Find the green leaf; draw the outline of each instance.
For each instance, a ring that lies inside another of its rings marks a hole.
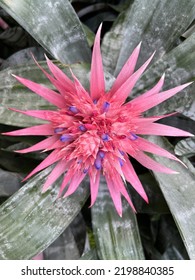
[[[195,23],[193,23],[190,27],[190,28],[186,30],[186,32],[182,34],[182,37],[187,38],[192,35],[195,31]]]
[[[177,162],[168,159],[154,155],[152,157],[158,162],[180,173],[178,174],[169,174],[171,175],[161,173],[153,172],[157,180],[166,200],[172,214],[174,218],[190,258],[195,260],[195,234],[194,236],[195,228],[195,203],[194,205],[195,197],[195,176],[186,168],[181,164]],[[147,138],[156,144],[169,151],[173,152],[172,146],[164,138],[160,137],[151,136]]]
[[[103,42],[104,64],[107,70],[114,74],[116,76],[138,43],[142,40],[142,48],[138,64],[143,63],[156,49],[155,60],[161,57],[174,46],[175,42],[186,29],[194,19],[195,5],[193,0],[186,1],[168,0],[160,1],[162,0],[135,0],[133,3],[129,2],[129,7],[121,14],[111,30],[105,37]]]
[[[81,260],[98,260],[96,251],[94,250],[96,249],[92,249],[90,250],[84,254],[82,256],[80,259]]]
[[[194,137],[189,138],[179,141],[176,145],[174,150],[176,155],[181,156],[183,156],[190,157],[195,155],[195,137]]]
[[[136,97],[150,88],[157,82],[161,75],[165,72],[165,84],[163,90],[169,89],[174,87],[194,80],[195,78],[195,33],[192,35],[181,44],[168,53],[151,66],[144,74],[138,82],[136,86],[131,95],[132,98]],[[193,83],[180,93],[171,98],[150,110],[149,115],[164,114],[177,110],[183,114],[185,110],[188,111],[189,107],[194,105],[193,104],[195,96],[195,84]],[[194,115],[193,108],[192,110]]]
[[[86,25],[83,24],[82,27],[83,25],[83,29],[86,35],[88,44],[91,48],[92,47],[94,42],[95,36],[95,35],[91,29]]]
[[[135,213],[133,211],[127,203],[123,203],[123,218],[119,217],[115,209],[110,197],[106,183],[102,180],[99,191],[98,197],[95,204],[92,208],[92,218],[93,230],[96,242],[98,257],[103,260],[116,259],[120,260],[123,259],[133,260],[136,259],[144,259],[144,256],[140,238],[139,233],[136,217]]]
[[[35,82],[43,84],[50,88],[54,88],[52,85],[42,72],[36,65],[32,64],[28,64],[23,66],[10,68],[0,72],[0,94],[1,98],[0,113],[0,122],[4,124],[10,125],[21,126],[29,126],[38,124],[43,123],[43,120],[36,119],[8,110],[8,108],[15,108],[24,110],[33,109],[43,110],[46,109],[54,109],[55,107],[48,102],[29,90],[29,89],[19,83],[11,74],[14,74],[34,81]],[[87,80],[89,69],[88,64],[76,64],[71,66],[72,70],[86,88],[88,87],[88,78]],[[57,64],[66,74],[70,76],[69,67],[58,62]],[[45,62],[41,62],[40,64],[45,70],[49,70],[48,69]]]
[[[22,26],[32,35],[35,39],[40,44],[57,59],[65,63],[74,63],[80,61],[90,62],[90,50],[81,24],[73,8],[68,0],[49,0],[45,1],[33,0],[0,0],[0,6],[4,9]]]
[[[42,185],[51,170],[51,167],[38,174],[26,184],[0,207],[0,259],[31,259],[33,256],[47,248],[68,226],[73,219],[74,219],[81,209],[88,196],[88,189],[84,183],[79,187],[77,192],[70,196],[64,199],[64,198],[57,199],[56,200],[59,186],[59,182],[50,190],[43,194],[41,194]]]
[[[85,223],[81,213],[80,212],[77,216],[59,237],[43,252],[44,256],[44,259],[49,260],[74,260],[79,259],[82,253],[83,253],[84,243],[85,245],[86,232]]]

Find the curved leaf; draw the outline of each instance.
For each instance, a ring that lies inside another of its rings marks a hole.
[[[190,259],[195,259],[195,234],[194,236],[195,228],[195,203],[194,205],[195,197],[195,176],[186,168],[178,162],[172,161],[166,158],[160,157],[153,155],[153,158],[158,162],[174,170],[179,172],[179,174],[170,175],[161,173],[153,172],[157,180],[166,200],[168,205],[177,225],[185,246],[189,255]],[[161,137],[150,136],[149,139],[151,141],[165,149],[172,151],[172,148],[168,141]]]
[[[33,0],[0,0],[0,6],[3,8],[21,25],[50,53],[57,59],[66,63],[74,63],[80,61],[90,62],[90,50],[84,33],[80,22],[73,8],[68,0],[49,0],[45,1]]]
[[[30,180],[16,193],[0,207],[0,259],[31,259],[32,257],[46,248],[60,235],[75,217],[81,209],[88,196],[88,188],[84,184],[80,186],[77,192],[69,197],[64,199],[63,198],[57,199],[57,193],[59,185],[59,182],[55,184],[55,187],[41,195],[41,191],[44,180],[51,170],[51,166],[40,173]]]
[[[165,71],[165,84],[163,88],[164,90],[195,80],[195,33],[192,35],[177,47],[165,55],[160,59],[156,62],[146,71],[138,82],[131,95],[131,99],[137,96],[153,86],[158,80]],[[180,93],[168,100],[155,107],[149,111],[150,115],[165,114],[176,110],[182,113],[186,112],[187,117],[189,113],[189,107],[193,106],[194,102],[195,92],[195,85],[194,83],[188,87]],[[194,112],[192,107],[192,111],[194,115]]]
[[[195,137],[191,138],[189,138],[179,141],[176,145],[174,150],[176,154],[176,155],[181,156],[183,156],[190,157],[195,155]]]
[[[126,259],[132,260],[137,259],[144,259],[143,249],[141,243],[136,217],[135,213],[133,211],[127,203],[123,203],[123,218],[119,217],[114,207],[110,197],[106,184],[102,178],[98,196],[95,204],[92,208],[92,221],[94,234],[96,242],[98,256],[100,259],[107,260],[113,259],[117,260]]]
[[[156,54],[154,59],[157,59],[173,47],[176,41],[179,37],[186,29],[194,19],[195,5],[194,0],[184,1],[171,0],[173,1],[166,0],[162,1],[158,0],[136,0],[132,3],[130,0],[129,7],[122,13],[121,13],[118,19],[109,33],[105,37],[103,43],[104,63],[108,70],[116,76],[138,43],[142,40],[142,48],[138,63],[141,64],[156,50]]]

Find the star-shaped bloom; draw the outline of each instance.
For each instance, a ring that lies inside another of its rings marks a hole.
[[[63,179],[58,196],[66,197],[74,193],[83,179],[88,175],[90,180],[91,202],[91,207],[97,198],[100,179],[100,176],[104,176],[112,199],[118,214],[122,215],[121,195],[125,197],[131,207],[135,209],[127,191],[126,180],[135,189],[144,200],[148,203],[148,198],[140,181],[133,167],[129,157],[133,158],[147,168],[156,171],[172,174],[176,172],[158,163],[145,153],[152,153],[178,161],[174,155],[142,137],[142,135],[187,136],[193,135],[182,130],[155,122],[170,115],[143,117],[144,112],[166,100],[185,88],[189,83],[161,92],[164,80],[164,74],[153,88],[133,100],[126,102],[127,98],[134,86],[153,58],[153,54],[137,71],[134,71],[140,50],[140,43],[135,49],[123,67],[110,90],[106,93],[104,75],[100,47],[100,27],[96,35],[93,49],[91,66],[90,87],[88,92],[72,72],[72,81],[51,61],[47,57],[47,63],[51,73],[48,73],[37,64],[57,90],[57,92],[27,79],[15,76],[18,81],[43,98],[58,108],[54,110],[30,110],[24,111],[11,109],[29,116],[46,120],[48,123],[4,133],[11,136],[32,135],[38,135],[47,136],[44,140],[28,148],[18,151],[22,154],[41,150],[52,151],[26,178],[26,180],[38,172],[55,163],[55,166],[45,181],[43,188],[43,193],[63,174]]]

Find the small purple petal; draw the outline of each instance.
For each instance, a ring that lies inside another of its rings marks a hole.
[[[65,128],[61,127],[56,128],[54,129],[54,133],[59,133],[65,130]]]
[[[105,154],[106,153],[100,150],[98,153],[98,155],[102,160],[104,158]]]
[[[75,114],[78,113],[78,110],[76,106],[70,106],[69,109],[71,112]]]
[[[69,134],[64,134],[60,137],[60,141],[65,142],[70,141],[74,138]]]
[[[139,137],[135,134],[130,132],[130,136],[128,138],[131,140],[137,140],[138,138]]]
[[[101,160],[101,158],[99,157],[97,157],[94,164],[96,169],[99,170],[100,170],[102,165]]]
[[[103,141],[108,141],[109,139],[109,138],[108,134],[104,133],[104,135],[103,133],[101,137]]]
[[[97,104],[97,99],[96,99],[92,102],[95,104]]]
[[[123,151],[119,150],[119,151],[123,157],[125,154]]]
[[[124,161],[120,158],[119,157],[119,161],[121,168],[124,164]]]
[[[89,168],[85,168],[84,170],[83,168],[83,173],[86,174],[87,173]]]
[[[110,104],[110,103],[106,101],[106,103],[105,101],[102,108],[103,110],[103,112],[107,112],[109,110]]]
[[[87,131],[87,129],[84,125],[80,125],[79,128],[80,131],[85,132]]]

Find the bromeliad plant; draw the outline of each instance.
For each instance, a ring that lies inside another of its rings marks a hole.
[[[155,116],[146,118],[142,116],[143,112],[157,105],[176,94],[191,83],[188,83],[166,91],[160,92],[164,82],[164,74],[157,84],[150,90],[125,104],[126,99],[131,92],[135,84],[152,59],[153,55],[135,72],[134,71],[140,50],[140,43],[135,49],[117,77],[111,89],[106,93],[105,88],[105,83],[100,48],[100,26],[95,39],[91,65],[90,92],[88,93],[72,72],[73,82],[47,58],[48,65],[53,77],[38,65],[55,87],[58,93],[31,81],[17,76],[14,77],[21,83],[57,107],[57,111],[41,110],[33,110],[23,111],[12,109],[23,114],[48,121],[49,123],[5,133],[3,134],[11,136],[39,135],[50,136],[29,148],[17,152],[24,153],[42,150],[48,151],[53,150],[24,180],[28,179],[33,175],[54,163],[56,164],[43,186],[43,192],[47,191],[50,186],[63,174],[63,179],[58,196],[59,198],[67,186],[67,190],[63,197],[71,196],[88,173],[90,180],[91,206],[95,203],[98,193],[100,178],[101,174],[105,177],[109,191],[118,214],[122,217],[122,210],[121,193],[126,199],[135,212],[135,209],[124,185],[128,181],[147,203],[148,198],[130,161],[128,155],[134,158],[143,165],[151,170],[171,174],[177,173],[170,168],[160,165],[143,152],[154,153],[175,160],[180,160],[170,153],[140,136],[141,135],[192,136],[192,134],[176,128],[157,123],[155,122],[170,115]]]
[[[37,110],[22,110],[14,108],[10,108],[14,113],[19,113],[46,121],[47,123],[4,133],[8,136],[25,136],[29,135],[46,136],[43,140],[30,147],[17,151],[22,154],[43,150],[51,153],[24,179],[32,178],[18,197],[23,196],[30,199],[30,192],[33,191],[34,182],[39,185],[36,195],[38,199],[35,204],[44,212],[45,197],[51,197],[54,188],[55,194],[50,204],[58,208],[61,203],[65,208],[65,215],[71,221],[80,209],[76,200],[72,206],[77,205],[70,214],[67,201],[73,196],[82,181],[86,182],[85,177],[89,176],[90,185],[92,217],[99,258],[143,258],[143,254],[134,212],[125,207],[124,217],[120,218],[116,216],[108,197],[103,195],[108,190],[101,190],[102,181],[101,177],[105,179],[111,197],[118,214],[122,217],[122,206],[121,195],[125,197],[132,209],[136,209],[131,199],[128,191],[130,187],[126,182],[130,184],[143,199],[148,203],[148,197],[130,160],[134,158],[145,167],[152,170],[160,186],[172,212],[179,225],[188,244],[188,237],[189,231],[185,232],[185,227],[177,213],[178,209],[170,198],[172,193],[177,203],[182,203],[181,198],[174,193],[174,188],[177,189],[181,185],[174,182],[180,181],[185,173],[186,181],[189,175],[189,191],[188,198],[194,196],[194,190],[190,188],[192,181],[188,170],[182,166],[180,160],[167,150],[169,146],[157,138],[147,139],[143,135],[149,136],[153,135],[166,136],[194,136],[192,134],[183,130],[156,122],[172,115],[173,109],[160,112],[152,116],[143,116],[146,111],[160,104],[191,84],[189,75],[185,83],[162,91],[165,76],[162,72],[158,82],[149,90],[145,90],[133,99],[126,101],[140,77],[155,57],[154,53],[135,71],[140,52],[141,44],[136,47],[119,72],[120,54],[115,69],[116,78],[109,90],[106,89],[100,46],[101,25],[95,37],[92,55],[89,90],[83,86],[70,66],[71,78],[66,75],[56,64],[46,57],[46,61],[50,72],[49,74],[42,65],[35,61],[37,65],[53,86],[54,90],[20,76],[13,75],[21,84],[57,107],[57,109]],[[116,240],[120,240],[119,253],[114,256],[111,251],[107,254],[104,244],[101,248],[101,243],[104,243],[105,233],[100,234],[99,228],[103,227],[110,223],[114,226],[118,223],[123,227],[128,220],[130,228],[134,226],[137,230],[131,237],[119,236],[116,229]],[[56,231],[38,241],[38,249],[28,250],[24,255],[18,248],[15,257],[20,258],[30,257],[44,249],[50,242],[56,238],[69,223],[65,225],[60,225]],[[2,2],[4,7],[12,14],[13,7],[22,22],[25,19],[20,14],[24,8]],[[52,45],[49,50],[58,58],[66,61],[61,52],[55,53],[57,48]],[[32,31],[34,36],[45,46],[47,42],[40,38],[40,34]],[[6,205],[12,205],[14,198],[2,205],[2,213],[5,214]],[[175,163],[170,161],[161,163],[162,159],[154,155],[158,155],[179,162]],[[2,246],[2,252],[7,259],[11,256],[6,247]],[[103,43],[105,53],[107,44],[111,42],[110,33]],[[135,0],[134,6],[129,6],[130,16],[126,11],[126,18],[130,17],[132,9],[139,5]],[[52,171],[47,175],[43,170],[52,164]],[[150,74],[145,84],[147,88],[154,75]],[[67,63],[72,59],[66,45]],[[27,221],[27,228],[38,219]],[[74,12],[67,1],[66,5],[74,16]],[[39,224],[35,230],[41,229],[46,230],[44,226]],[[187,245],[188,254],[193,258],[193,253]],[[71,52],[80,52],[77,45]],[[152,159],[147,153],[153,153],[156,160]],[[103,217],[104,223],[99,223],[99,216]],[[108,64],[109,59],[105,61],[106,68],[110,70]],[[124,253],[125,246],[129,248],[129,253]],[[190,205],[188,200],[185,206],[188,210]],[[40,171],[44,172],[34,177],[31,177]],[[83,55],[76,54],[76,57],[82,59]],[[112,218],[107,220],[107,211]],[[82,35],[80,41],[85,46]],[[23,217],[18,217],[19,225]],[[26,28],[31,32],[31,25]],[[158,62],[153,67],[159,68]],[[117,33],[116,26],[112,32]],[[83,32],[80,27],[78,34]],[[137,248],[131,253],[132,247]],[[172,180],[174,186],[169,186]],[[62,176],[62,183],[58,180]],[[87,186],[83,186],[85,193]],[[87,198],[84,194],[83,202]],[[186,159],[184,164],[189,165]],[[144,6],[146,1],[141,1]],[[130,28],[127,24],[126,31]],[[162,173],[172,174],[167,176]],[[88,53],[87,47],[84,53]],[[123,44],[127,43],[124,38]],[[41,174],[45,177],[44,182]],[[189,86],[188,91],[193,87]],[[8,101],[7,106],[11,107]],[[144,78],[140,83],[144,83]],[[159,146],[156,142],[161,142]],[[57,220],[53,223],[57,224]]]

